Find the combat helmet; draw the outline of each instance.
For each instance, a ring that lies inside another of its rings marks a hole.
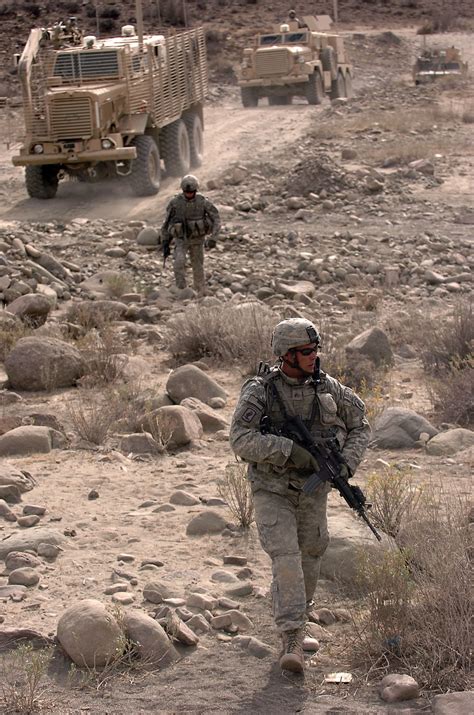
[[[315,326],[311,321],[301,318],[292,318],[284,320],[277,324],[273,332],[271,346],[275,356],[280,357],[284,355],[289,349],[310,343],[320,346],[320,336]]]
[[[199,188],[199,182],[196,176],[192,175],[185,175],[181,181],[181,187],[182,191],[191,192],[197,192]]]

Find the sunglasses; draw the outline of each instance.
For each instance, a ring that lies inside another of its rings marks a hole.
[[[318,348],[319,347],[315,346],[311,347],[300,349],[297,348],[294,350],[304,356],[309,356],[312,354],[317,353]]]

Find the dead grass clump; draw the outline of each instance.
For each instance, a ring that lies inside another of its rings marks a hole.
[[[85,375],[81,380],[81,384],[88,386],[109,384],[114,382],[122,376],[126,363],[125,347],[120,337],[110,327],[100,331],[91,331],[77,344],[86,365]]]
[[[169,322],[169,350],[177,362],[187,362],[207,358],[223,365],[236,364],[247,374],[256,371],[259,360],[271,360],[271,335],[278,318],[266,305],[251,302],[238,305],[227,305],[217,308],[191,307],[183,314],[176,317]]]
[[[435,690],[462,690],[469,687],[471,668],[471,623],[473,615],[472,592],[472,564],[470,557],[472,542],[468,521],[469,503],[445,491],[439,485],[424,492],[421,498],[415,493],[398,488],[384,494],[394,494],[395,504],[389,511],[389,519],[392,524],[392,514],[401,514],[400,525],[396,538],[399,546],[399,551],[386,552],[382,559],[377,552],[363,552],[358,567],[357,581],[367,607],[356,623],[357,641],[354,645],[354,656],[372,664],[384,662],[387,669],[400,666],[414,677],[423,687]],[[408,502],[409,508],[407,513],[400,512],[400,504]],[[380,679],[380,668],[376,676]]]
[[[457,302],[451,318],[444,318],[430,317],[425,320],[425,329],[419,339],[422,345],[422,359],[425,370],[433,374],[444,372],[453,367],[460,369],[471,363],[474,352],[474,303],[468,300]]]
[[[99,446],[105,442],[111,430],[121,415],[121,403],[113,389],[107,389],[101,392],[96,389],[89,389],[82,387],[77,390],[76,397],[67,403],[66,410],[74,431],[80,439]]]
[[[110,324],[116,317],[113,311],[98,310],[93,302],[89,301],[85,301],[72,305],[69,309],[67,315],[68,322],[81,327],[86,332],[95,329],[101,329]]]
[[[119,274],[115,275],[111,275],[107,277],[105,282],[108,296],[112,298],[121,298],[124,294],[132,292],[134,289],[133,283],[130,277],[124,274]]]
[[[391,466],[384,469],[380,472],[375,472],[369,476],[367,486],[367,496],[372,505],[370,515],[372,522],[385,533],[396,539],[403,521],[414,517],[419,507],[423,494],[423,487],[416,485],[413,474],[410,470]]]
[[[45,682],[45,677],[53,655],[53,648],[36,650],[29,644],[22,644],[14,650],[2,655],[0,661],[0,704],[4,713],[15,713],[21,715],[28,715],[42,709],[43,699],[47,689]]]
[[[462,368],[452,365],[440,378],[433,378],[429,384],[430,396],[440,421],[462,425],[468,427],[474,422],[474,354]]]
[[[242,528],[248,529],[254,520],[254,506],[250,483],[247,477],[247,465],[239,462],[234,462],[226,465],[224,478],[218,483],[218,492],[220,497],[225,500],[231,512]]]
[[[9,353],[17,342],[22,338],[30,335],[32,331],[28,327],[21,323],[14,322],[10,323],[6,321],[0,323],[0,361],[4,361]]]

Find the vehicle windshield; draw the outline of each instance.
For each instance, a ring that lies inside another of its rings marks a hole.
[[[308,32],[291,32],[291,33],[267,35],[260,36],[259,42],[260,46],[266,46],[284,44],[299,44],[308,42]]]
[[[61,52],[57,54],[54,69],[53,76],[68,80],[82,80],[102,78],[115,78],[119,76],[119,68],[118,55],[117,51],[99,51],[88,50],[75,53]]]
[[[260,45],[265,46],[279,44],[281,44],[283,40],[283,36],[281,35],[276,34],[272,35],[265,35],[260,37]]]

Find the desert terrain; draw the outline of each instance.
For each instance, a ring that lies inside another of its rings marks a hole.
[[[354,99],[311,107],[296,99],[291,106],[243,109],[235,79],[240,53],[251,31],[286,15],[286,3],[188,2],[189,22],[213,29],[210,93],[205,108],[205,157],[198,173],[203,193],[219,207],[223,225],[217,248],[206,252],[207,296],[199,300],[191,289],[175,289],[170,259],[164,268],[157,236],[167,202],[178,191],[178,180],[165,176],[158,196],[136,199],[117,182],[90,185],[64,180],[52,202],[27,198],[22,170],[10,164],[22,134],[16,75],[6,71],[1,91],[10,101],[0,113],[0,288],[4,308],[0,316],[0,476],[27,485],[0,510],[0,645],[3,631],[30,628],[55,647],[38,691],[40,711],[54,715],[174,713],[326,713],[424,713],[462,715],[472,709],[468,703],[438,700],[450,691],[473,689],[468,676],[443,683],[397,657],[361,657],[355,644],[368,602],[355,593],[352,561],[357,547],[372,553],[377,544],[335,493],[330,496],[329,522],[332,539],[317,592],[317,607],[335,615],[318,631],[319,649],[308,653],[305,678],[281,674],[277,661],[279,644],[271,618],[270,562],[261,549],[255,526],[241,528],[225,497],[226,466],[234,463],[227,433],[242,382],[268,354],[272,324],[283,318],[305,316],[319,325],[323,336],[322,367],[357,388],[367,403],[375,437],[354,479],[365,491],[376,473],[399,471],[415,484],[438,490],[440,483],[464,503],[472,497],[473,437],[472,356],[449,400],[438,388],[439,374],[426,369],[443,332],[461,313],[466,322],[464,340],[472,340],[474,186],[474,48],[471,4],[458,1],[452,30],[426,35],[428,47],[458,46],[471,67],[467,80],[414,87],[410,68],[424,41],[416,30],[441,10],[435,2],[340,3],[340,26],[355,69]],[[93,669],[81,675],[55,641],[58,621],[68,607],[82,599],[97,599],[115,614],[136,611],[149,614],[165,625],[179,657],[165,668],[123,658],[103,673]],[[40,374],[41,387],[13,388],[10,354],[19,338],[63,340],[86,365],[76,386],[56,387],[54,369]],[[194,422],[182,444],[163,444],[149,413],[196,397],[191,378],[172,388],[173,371],[193,365],[209,380],[207,404],[186,403]],[[361,374],[339,359],[354,338],[376,327],[385,333],[388,365],[364,365]],[[387,410],[411,410],[424,424],[396,447],[385,447],[380,420]],[[385,703],[377,692],[381,677],[393,672],[413,675],[419,684],[418,696],[403,702]],[[10,318],[9,305],[29,291],[53,301],[42,326]],[[6,559],[11,538],[33,557],[34,585],[14,587]],[[9,37],[0,48],[6,59],[26,40],[31,13],[19,4],[15,15],[3,4]],[[21,453],[2,451],[2,440],[17,429],[38,429],[38,451],[22,442]],[[245,334],[247,353],[216,348],[226,318],[237,336]],[[87,20],[86,3],[42,3],[40,17],[49,20],[58,6]],[[5,648],[0,671],[4,683],[14,682],[12,652]],[[183,623],[195,623],[195,640],[169,627],[173,613]],[[211,620],[231,610],[247,617],[224,627]],[[211,514],[216,523],[198,535],[189,524]],[[435,441],[451,431],[462,441],[435,450]],[[11,686],[3,689],[3,712],[14,712]],[[327,682],[328,674],[351,673],[350,683]],[[47,255],[49,278],[34,265]],[[154,4],[147,4],[146,23],[156,22]],[[312,13],[314,3],[298,3],[299,14]],[[122,16],[133,17],[133,3],[122,3]],[[200,331],[216,339],[215,346],[195,337]],[[59,546],[56,552],[38,549],[40,542]],[[316,10],[323,13],[332,3],[320,2]],[[197,607],[196,593],[209,605]]]

